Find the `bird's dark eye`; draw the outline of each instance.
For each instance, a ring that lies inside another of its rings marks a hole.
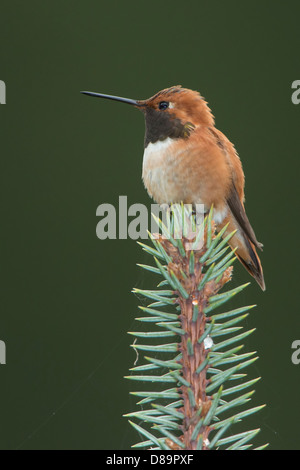
[[[160,110],[164,110],[168,108],[169,106],[169,102],[163,101],[159,103],[159,108]]]

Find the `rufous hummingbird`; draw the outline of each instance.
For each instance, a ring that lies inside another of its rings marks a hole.
[[[236,230],[235,234],[229,242],[232,249],[236,249],[236,256],[264,291],[265,285],[262,267],[255,248],[262,248],[262,244],[258,242],[244,209],[244,191],[245,179],[240,159],[233,144],[215,126],[214,118],[208,104],[198,92],[177,85],[163,90],[146,100],[136,100],[92,92],[81,92],[87,95],[114,100],[133,105],[144,113],[146,125],[144,143],[143,172],[143,180],[148,193],[158,204],[184,203],[194,205],[203,203],[206,210],[214,207],[214,220],[218,230],[229,224],[224,236]]]

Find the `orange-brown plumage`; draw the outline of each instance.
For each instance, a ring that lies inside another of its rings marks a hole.
[[[230,241],[230,246],[235,249],[237,257],[264,291],[265,289],[263,272],[256,248],[263,247],[257,240],[244,210],[244,190],[245,180],[241,162],[233,145],[215,126],[213,115],[206,102],[198,92],[175,86],[161,91],[146,100],[134,100],[96,93],[84,92],[89,95],[120,101],[133,105],[144,113],[146,125],[143,165],[143,181],[150,196],[159,204],[174,203],[203,204],[208,211],[213,204],[214,210],[214,217],[218,231],[228,223],[228,227],[224,236],[236,229],[235,234]]]
[[[155,151],[155,143],[152,143],[153,149],[147,150],[151,142],[146,146],[144,156],[143,177],[146,188],[155,201],[159,203],[177,203],[181,202],[194,204],[203,203],[208,210],[213,203],[216,216],[217,227],[218,231],[228,223],[228,227],[224,236],[233,231],[238,230],[230,242],[232,249],[236,248],[236,255],[247,270],[255,279],[264,291],[265,287],[262,267],[255,248],[263,246],[257,241],[244,209],[244,188],[245,180],[241,162],[233,145],[222,132],[215,128],[213,115],[206,102],[197,92],[177,87],[172,87],[156,94],[151,98],[140,103],[145,114],[148,107],[157,110],[162,101],[170,103],[168,108],[160,112],[169,113],[170,119],[177,119],[184,124],[189,123],[193,126],[188,136],[180,138],[176,137],[170,140],[169,146],[159,144],[167,139],[158,140],[157,151]]]

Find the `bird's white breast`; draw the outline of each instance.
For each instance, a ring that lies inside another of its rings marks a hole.
[[[193,165],[186,164],[186,157],[190,151],[188,144],[184,146],[179,146],[177,139],[167,138],[164,140],[148,144],[144,151],[143,162],[143,180],[146,188],[149,194],[157,203],[161,204],[180,203],[182,200],[184,203],[203,204],[205,212],[209,210],[213,201],[203,197],[203,190],[206,195],[207,191],[203,183],[202,178],[205,182],[205,175],[195,172]],[[228,206],[222,201],[217,207],[215,204],[214,213],[214,219],[217,224],[220,224],[228,214]]]
[[[170,150],[174,143],[174,140],[169,137],[164,140],[153,143],[150,142],[147,146],[144,151],[143,162],[143,169],[147,170],[148,167],[152,167],[157,164],[162,163],[165,157]]]
[[[148,192],[157,202],[161,203],[172,202],[173,198],[172,191],[176,178],[176,171],[174,171],[173,164],[176,158],[176,153],[174,145],[175,144],[174,139],[169,137],[164,140],[148,144],[144,151],[143,162],[143,180]]]

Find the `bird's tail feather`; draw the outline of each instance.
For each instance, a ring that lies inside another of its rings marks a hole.
[[[232,249],[236,249],[235,253],[237,257],[241,263],[249,273],[256,281],[264,292],[265,288],[266,289],[263,272],[262,266],[254,245],[252,242],[234,219],[227,217],[217,228],[218,232],[225,225],[229,223],[228,227],[226,231],[223,236],[224,237],[230,233],[237,229],[237,231],[234,236],[230,239],[229,244]]]
[[[245,237],[244,237],[247,247],[249,256],[245,260],[240,252],[237,249],[236,255],[239,260],[250,274],[251,274],[264,292],[266,289],[263,272],[262,266],[253,243]]]

